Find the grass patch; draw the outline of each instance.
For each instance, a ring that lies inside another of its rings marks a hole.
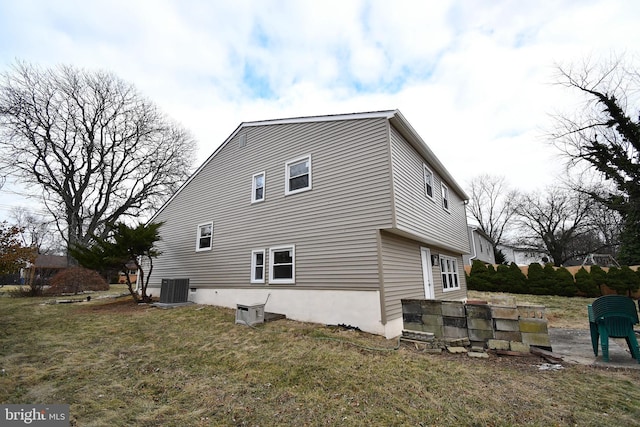
[[[133,304],[130,298],[108,299],[72,304],[44,304],[48,298],[24,299],[0,298],[0,369],[0,403],[70,403],[72,425],[86,426],[331,425],[501,426],[516,425],[562,426],[637,425],[640,414],[640,371],[610,370],[573,365],[559,371],[540,371],[538,358],[493,357],[485,361],[464,356],[424,354],[405,344],[395,351],[396,341],[359,332],[285,320],[272,322],[253,328],[235,324],[233,310],[195,305],[166,310]]]

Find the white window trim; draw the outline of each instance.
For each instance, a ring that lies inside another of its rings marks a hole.
[[[286,162],[285,165],[285,196],[302,192],[308,191],[312,189],[312,162],[311,153]],[[303,188],[297,189],[289,192],[289,182],[290,178],[289,173],[289,165],[300,162],[303,160],[308,160],[309,165],[308,178],[308,186]]]
[[[266,258],[265,249],[259,249],[257,250],[252,250],[251,255],[251,278],[250,283],[255,284],[264,284],[265,282]],[[262,258],[263,262],[262,267],[263,268],[262,273],[262,279],[255,279],[255,270],[257,266],[256,259],[256,254],[262,254]]]
[[[449,188],[443,183],[441,183],[441,188],[442,206],[445,211],[449,212],[451,204]],[[446,202],[446,207],[445,204],[445,200]]]
[[[251,203],[257,203],[265,201],[266,197],[266,172],[262,171],[264,172],[257,173],[252,176],[252,186]],[[261,199],[257,199],[255,198],[256,188],[257,190],[256,183],[256,178],[260,176],[264,177],[263,178],[263,188],[262,186],[263,192],[262,197]]]
[[[434,193],[434,180],[435,182],[433,171],[425,164],[423,164],[423,178],[424,190],[425,194],[429,199],[434,200],[433,191]],[[427,171],[430,175],[431,179],[431,190],[432,194],[430,195],[428,194],[427,189],[427,181],[426,177]]]
[[[207,251],[212,249],[213,243],[213,237],[214,231],[213,222],[208,222],[206,223],[202,223],[197,225],[196,240],[196,244],[195,248],[196,252]],[[201,231],[201,227],[209,225],[212,226],[211,227],[211,238],[209,247],[201,248],[200,247]]]
[[[451,287],[445,287],[448,286],[448,280],[445,279],[445,277],[442,277],[442,288],[443,292],[448,292],[460,290],[461,286],[460,283],[460,279],[458,271],[458,261],[456,258],[444,255],[439,255],[440,261],[441,276],[447,275],[447,277],[451,277]],[[444,271],[442,267],[446,260],[452,261],[455,268],[453,271]]]
[[[296,262],[295,251],[295,245],[283,245],[281,246],[273,247],[269,248],[269,284],[295,284],[295,273],[296,275],[295,266]],[[291,251],[292,259],[292,275],[291,279],[274,279],[274,252],[276,252],[284,249],[288,249]]]

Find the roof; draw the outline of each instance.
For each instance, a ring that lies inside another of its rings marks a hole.
[[[67,268],[68,264],[68,261],[66,256],[38,254],[34,264],[36,268]]]
[[[413,147],[423,157],[428,161],[430,165],[443,179],[448,184],[450,189],[460,195],[463,200],[469,200],[468,196],[451,175],[429,147],[400,112],[398,109],[369,112],[351,113],[329,115],[298,117],[246,122],[242,122],[227,138],[198,168],[180,188],[162,206],[150,219],[151,222],[164,208],[169,203],[189,184],[194,177],[198,175],[227,144],[243,129],[252,127],[300,123],[325,122],[330,121],[359,120],[377,118],[387,119],[394,127]]]
[[[476,233],[480,235],[486,239],[493,244],[495,244],[495,243],[491,237],[484,231],[479,227],[481,226],[473,225],[469,225],[468,227],[471,231]]]

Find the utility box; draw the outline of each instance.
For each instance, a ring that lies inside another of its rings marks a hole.
[[[252,326],[259,323],[264,323],[264,304],[260,304],[246,305],[237,304],[236,317],[235,324],[243,324],[247,325]]]

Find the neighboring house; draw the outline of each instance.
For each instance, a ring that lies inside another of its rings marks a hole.
[[[547,262],[549,262],[549,258],[547,254],[532,248],[519,247],[508,245],[501,245],[503,244],[497,246],[498,249],[502,251],[505,256],[505,262],[509,264],[513,262],[520,266],[525,266],[534,263],[539,263],[543,265]]]
[[[483,262],[486,264],[495,264],[494,243],[490,236],[478,227],[476,226],[468,226],[468,233],[471,253],[468,255],[463,255],[463,258],[465,265],[471,265],[475,259]]]
[[[137,282],[137,276],[138,272],[136,264],[132,261],[128,262],[126,266],[129,277],[129,281],[130,280],[132,284]],[[121,284],[125,284],[127,283],[126,274],[123,270],[118,273],[118,283]]]
[[[163,278],[185,284],[188,279],[189,301],[235,308],[237,304],[266,303],[265,310],[301,321],[354,326],[362,330],[391,337],[399,335],[403,327],[401,298],[464,300],[467,294],[462,255],[469,252],[465,206],[466,194],[398,110],[377,112],[261,121],[242,123],[150,220],[166,222],[160,229],[159,251],[150,284],[158,296]]]
[[[68,260],[66,256],[38,254],[34,263],[27,266],[21,272],[21,282],[24,284],[36,283],[37,284],[48,284],[49,281],[54,275],[68,267]]]

